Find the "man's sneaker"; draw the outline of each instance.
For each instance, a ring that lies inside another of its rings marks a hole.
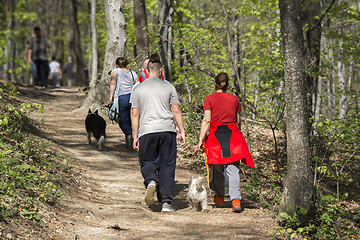
[[[241,201],[238,199],[233,199],[232,202],[232,212],[236,213],[240,213],[241,211]]]
[[[132,140],[131,142],[132,135],[128,135],[125,137],[126,143],[126,148],[130,149],[131,146],[132,148]]]
[[[215,193],[214,198],[214,200],[216,207],[224,207],[224,197],[218,197]]]
[[[170,203],[165,202],[162,204],[162,208],[161,212],[174,212],[175,210]]]
[[[145,203],[148,205],[150,205],[154,204],[155,201],[154,194],[156,190],[156,184],[154,180],[152,180],[148,185],[146,191],[145,199]]]

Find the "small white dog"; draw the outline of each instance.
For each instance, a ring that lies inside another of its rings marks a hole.
[[[191,177],[189,184],[188,196],[192,207],[199,211],[209,212],[207,201],[207,192],[203,184],[202,183],[204,179],[201,177],[195,178]]]

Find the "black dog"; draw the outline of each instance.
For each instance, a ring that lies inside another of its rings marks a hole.
[[[97,141],[98,146],[98,150],[102,150],[105,138],[106,138],[105,130],[106,128],[106,123],[104,119],[98,114],[98,110],[96,110],[93,114],[89,108],[89,110],[88,114],[85,120],[85,125],[89,144],[91,144],[91,133],[92,133],[98,142]]]

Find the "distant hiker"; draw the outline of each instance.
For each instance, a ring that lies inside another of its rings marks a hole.
[[[141,71],[137,80],[136,83],[140,83],[144,81],[148,78],[149,78],[148,67],[149,60],[148,58],[144,60],[141,66]],[[161,80],[164,80],[164,76],[162,74],[161,76]]]
[[[84,82],[85,86],[89,86],[89,71],[86,65],[84,65]]]
[[[46,88],[47,86],[47,79],[49,72],[49,70],[47,48],[50,48],[50,45],[47,40],[46,37],[41,35],[41,31],[39,27],[35,27],[34,30],[34,36],[31,37],[29,43],[28,60],[30,64],[33,62],[35,63],[37,72],[37,76],[35,84],[39,85],[38,81],[40,81],[41,87]]]
[[[142,82],[149,77],[148,73],[147,72],[147,68],[149,60],[148,58],[144,60],[141,66],[141,71],[137,80],[137,82],[141,82],[140,83]]]
[[[114,101],[118,101],[119,121],[119,125],[126,137],[126,144],[127,148],[131,148],[132,144],[132,130],[130,113],[131,109],[130,96],[134,85],[137,78],[137,74],[133,71],[126,68],[129,63],[128,60],[122,57],[116,58],[116,68],[111,71],[110,91],[109,102],[112,105]]]
[[[62,73],[60,65],[61,64],[57,61],[55,55],[54,57],[53,55],[52,60],[49,65],[50,69],[50,75],[49,79],[54,83],[55,87],[60,87],[60,82],[62,78]]]
[[[217,207],[224,207],[224,172],[229,180],[229,194],[232,201],[232,212],[241,212],[241,198],[240,185],[239,168],[240,160],[250,167],[254,167],[253,159],[249,151],[241,130],[240,113],[240,103],[237,97],[231,94],[226,92],[229,83],[229,79],[227,74],[223,72],[217,75],[214,83],[216,92],[205,97],[204,104],[204,115],[198,144],[196,148],[199,151],[204,143],[205,150],[207,157],[207,164],[210,165],[212,174],[210,185],[211,189],[215,192],[214,201]],[[209,134],[207,135],[208,130]]]
[[[175,123],[179,129],[178,138],[183,146],[185,143],[185,133],[181,109],[180,109],[178,96],[174,86],[168,82],[160,79],[162,72],[162,66],[158,54],[153,54],[150,58],[148,65],[149,75],[148,79],[134,88],[132,98],[132,105],[131,116],[133,131],[133,148],[139,150],[139,160],[146,190],[145,203],[151,206],[155,201],[154,194],[157,189],[158,201],[162,203],[162,212],[171,212],[175,210],[172,205],[174,198],[174,189],[177,145],[176,139],[177,137]]]
[[[35,82],[38,82],[37,77],[37,73],[36,66],[31,56],[32,61],[31,64],[31,80],[30,78],[29,85],[31,86],[35,84]],[[34,37],[34,34],[31,34],[33,35],[29,38],[27,40],[25,44],[24,59],[25,62],[29,61],[28,60],[29,49],[30,41],[31,37]]]
[[[67,82],[67,86],[70,87],[72,86],[72,61],[71,57],[68,57],[68,63],[64,66],[63,73],[66,74]]]

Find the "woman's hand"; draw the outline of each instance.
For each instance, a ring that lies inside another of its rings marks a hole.
[[[203,142],[201,139],[199,142],[195,147],[195,152],[202,151],[203,149]]]

